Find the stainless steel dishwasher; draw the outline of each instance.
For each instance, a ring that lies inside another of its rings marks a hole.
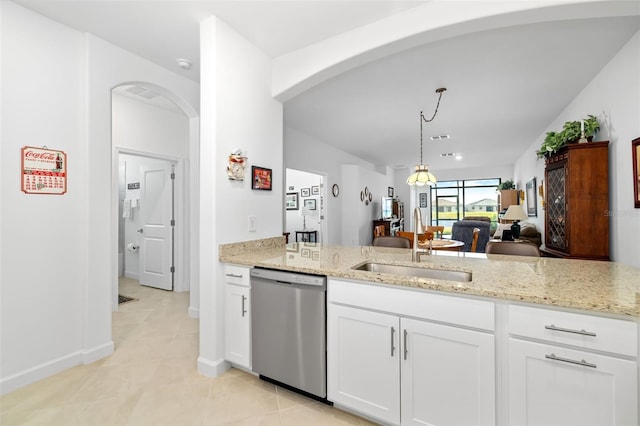
[[[326,277],[259,268],[252,268],[251,273],[252,366],[253,371],[266,380],[283,384],[321,399],[326,399]]]

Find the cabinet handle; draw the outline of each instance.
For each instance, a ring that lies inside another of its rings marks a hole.
[[[592,368],[597,368],[597,365],[593,363],[586,362],[584,359],[579,361],[571,359],[556,356],[554,353],[552,353],[548,355],[545,355],[545,358],[552,360],[564,362]]]
[[[395,328],[393,327],[391,327],[391,357],[395,356],[394,355],[395,348],[394,344],[394,340]]]
[[[406,329],[405,328],[403,337],[404,345],[404,360],[407,360],[408,349],[407,348],[407,337],[408,333]]]
[[[227,273],[226,275],[227,277],[236,278],[240,278],[240,279],[244,277],[242,276],[244,275],[240,274]]]
[[[243,318],[247,312],[245,308],[245,302],[247,298],[245,295],[242,295],[242,308],[241,306],[242,311],[241,314]]]
[[[580,330],[570,329],[560,327],[556,327],[556,326],[552,324],[550,325],[545,325],[545,329],[556,331],[583,335],[587,336],[596,337],[596,333],[587,331],[583,329]]]

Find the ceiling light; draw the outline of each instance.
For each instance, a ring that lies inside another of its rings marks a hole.
[[[446,134],[445,135],[431,136],[430,139],[435,141],[436,140],[450,139],[450,135]]]
[[[458,160],[462,160],[463,157],[462,156],[458,154],[459,155],[456,155],[455,159]]]
[[[192,64],[189,60],[182,58],[177,58],[176,61],[179,67],[185,70],[190,70],[192,65]]]
[[[415,172],[410,176],[408,178],[406,182],[409,185],[415,185],[419,186],[430,185],[435,185],[437,181],[436,177],[428,171],[428,166],[423,164],[423,122],[431,122],[435,117],[437,113],[442,95],[446,90],[446,88],[438,88],[436,91],[439,95],[435,111],[431,119],[427,120],[424,116],[422,110],[419,117],[420,125],[420,164],[415,167]]]

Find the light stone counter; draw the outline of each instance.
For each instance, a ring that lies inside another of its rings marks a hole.
[[[562,307],[640,318],[640,269],[613,262],[524,257],[436,251],[430,256],[422,256],[420,263],[412,263],[412,250],[369,246],[357,247],[325,246],[314,243],[301,243],[285,245],[283,236],[269,239],[230,244],[220,246],[219,261],[227,263],[325,275],[332,277],[402,286]],[[391,264],[410,265],[428,268],[472,272],[472,282],[458,282],[384,274],[353,270],[355,266],[371,261]]]

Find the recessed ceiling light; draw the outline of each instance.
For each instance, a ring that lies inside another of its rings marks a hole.
[[[190,70],[192,65],[192,64],[189,60],[182,58],[177,58],[176,61],[179,67],[185,70]]]
[[[455,159],[457,160],[461,160],[463,157],[462,156],[458,154],[459,155],[456,155]]]
[[[446,134],[445,135],[431,136],[430,139],[435,141],[436,140],[450,139],[450,135]]]

